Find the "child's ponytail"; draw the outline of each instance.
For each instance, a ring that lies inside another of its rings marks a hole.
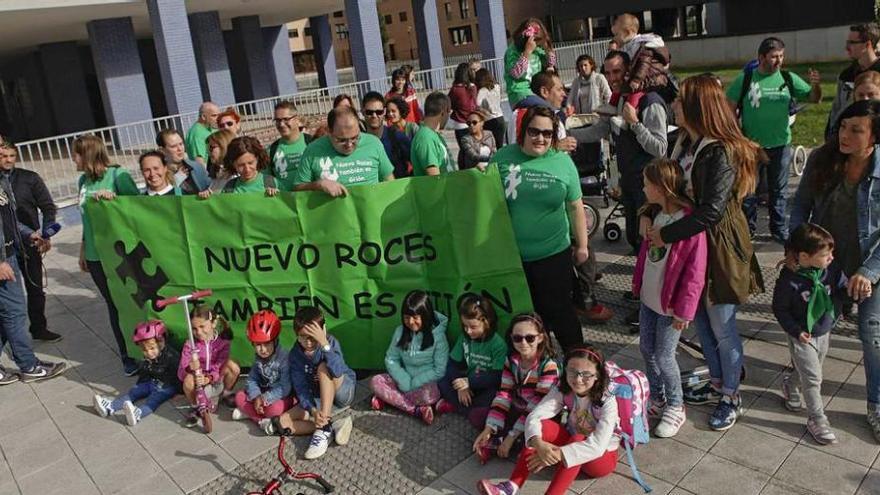
[[[198,318],[210,321],[214,324],[215,332],[219,337],[225,340],[233,340],[233,335],[231,326],[225,318],[216,314],[207,304],[201,303],[196,303],[190,313],[190,320]]]

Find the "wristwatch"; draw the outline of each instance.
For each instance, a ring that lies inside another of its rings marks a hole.
[[[328,352],[331,351],[331,346],[329,343],[321,347],[324,352]]]

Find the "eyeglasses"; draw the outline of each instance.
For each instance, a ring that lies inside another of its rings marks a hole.
[[[511,335],[511,340],[515,343],[521,343],[524,341],[529,344],[533,344],[536,340],[538,336],[537,334],[529,334],[527,335]]]
[[[378,109],[376,110],[363,110],[363,114],[366,116],[381,116],[385,114],[385,109]]]
[[[588,371],[582,371],[578,370],[566,369],[566,373],[569,378],[574,379],[580,378],[584,381],[588,381],[597,377],[596,373]]]
[[[846,40],[846,45],[855,45],[867,43],[867,41],[857,40]]]
[[[550,130],[544,129],[540,129],[532,127],[528,127],[526,131],[528,136],[532,138],[536,138],[541,135],[545,139],[550,140],[554,137],[554,132],[551,128]]]
[[[226,121],[218,124],[218,127],[221,128],[229,128],[234,127],[235,123],[234,121]]]
[[[278,125],[278,124],[290,122],[292,119],[296,119],[297,117],[295,114],[294,116],[279,118],[274,118],[273,120],[274,124]]]
[[[360,135],[349,138],[340,138],[331,135],[332,139],[337,143],[341,145],[350,144],[355,144],[358,142]]]
[[[481,123],[481,121],[477,120],[472,120],[467,122],[467,124],[470,126],[475,126]]]

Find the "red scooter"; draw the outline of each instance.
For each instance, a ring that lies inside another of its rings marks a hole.
[[[334,487],[318,474],[309,472],[298,472],[294,470],[284,458],[284,451],[286,439],[286,435],[280,435],[277,453],[277,459],[284,469],[277,476],[273,478],[259,491],[250,492],[246,495],[276,495],[280,494],[280,488],[285,484],[296,480],[311,479],[316,481],[322,488],[324,492],[328,494],[334,491]],[[301,492],[296,495],[303,495]]]

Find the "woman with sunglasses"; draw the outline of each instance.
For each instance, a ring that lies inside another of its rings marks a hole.
[[[459,169],[462,170],[474,167],[481,163],[485,165],[496,151],[496,142],[492,133],[484,130],[484,126],[487,119],[487,112],[481,109],[476,109],[467,116],[467,122],[469,134],[462,138],[461,146],[458,158]]]
[[[241,136],[241,129],[240,127],[241,117],[233,107],[228,107],[226,110],[218,115],[217,120],[219,130],[230,130],[237,136]]]
[[[586,263],[588,255],[588,239],[579,178],[574,164],[568,154],[555,149],[560,122],[553,111],[545,107],[533,107],[528,109],[522,119],[516,143],[503,148],[494,155],[490,163],[498,166],[517,244],[535,309],[566,352],[584,341],[581,326],[571,302],[573,265]],[[571,238],[575,238],[575,249],[571,249]]]
[[[473,448],[482,464],[487,463],[494,450],[500,458],[507,458],[523,445],[526,417],[559,382],[559,369],[553,354],[550,340],[540,316],[534,313],[522,313],[512,318],[508,332],[508,346],[512,351],[505,361],[500,388],[492,403],[485,427],[474,441]]]

